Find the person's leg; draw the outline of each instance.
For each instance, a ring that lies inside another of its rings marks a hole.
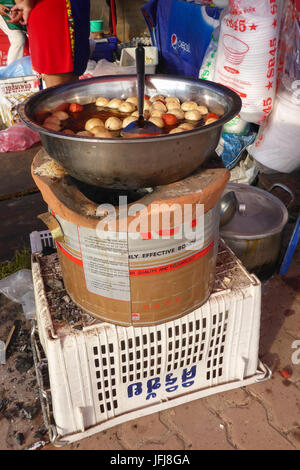
[[[10,29],[5,21],[0,14],[0,27],[3,32],[7,35],[10,43],[10,47],[8,52],[7,61],[7,65],[20,58],[24,56],[25,35],[22,31]]]
[[[47,88],[58,85],[73,82],[78,80],[78,77],[74,74],[70,72],[71,73],[53,74],[43,74],[43,79],[45,82]]]

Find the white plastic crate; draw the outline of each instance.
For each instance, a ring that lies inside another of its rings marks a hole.
[[[37,312],[37,322],[40,341],[47,357],[55,431],[52,435],[56,444],[73,442],[126,421],[156,412],[216,393],[236,388],[269,378],[270,372],[258,359],[260,323],[261,285],[258,279],[247,272],[231,251],[221,241],[217,262],[215,288],[209,300],[199,309],[177,320],[151,327],[123,327],[99,321],[82,314],[82,330],[67,324],[56,324],[50,312],[39,256],[33,256],[32,268]]]
[[[45,231],[37,231],[31,232],[30,237],[31,252],[33,253],[37,253],[43,251],[43,249],[48,248],[56,248],[56,246],[51,234],[52,233],[48,230],[43,230]]]
[[[136,73],[136,64],[135,53],[136,47],[130,47],[128,48],[123,48],[121,52],[120,62],[120,66],[124,68],[124,73],[132,74]],[[145,74],[155,74],[156,68],[158,64],[158,51],[157,47],[151,46],[144,47],[145,53]]]

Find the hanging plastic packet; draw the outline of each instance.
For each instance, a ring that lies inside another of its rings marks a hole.
[[[206,80],[214,81],[215,77],[215,70],[220,30],[220,27],[217,27],[212,34],[211,40],[208,47],[201,67],[199,73],[199,78]],[[241,135],[246,135],[249,131],[249,124],[245,121],[238,115],[230,121],[224,125],[223,132],[225,133]]]
[[[244,151],[255,141],[256,133],[253,132],[248,135],[240,136],[242,135],[227,134],[223,133],[216,150],[217,155],[221,158],[223,163],[226,168],[230,170],[236,166],[242,158]]]
[[[214,81],[216,60],[218,44],[220,29],[218,26],[212,33],[210,42],[207,49],[201,66],[199,72],[199,78],[201,79]]]
[[[262,124],[272,110],[275,95],[276,85],[277,59],[279,34],[280,4],[279,0],[253,0],[250,5],[249,0],[229,0],[229,6],[222,16],[216,64],[215,81],[233,89],[241,97],[243,104],[240,116],[245,121],[258,124]]]
[[[230,121],[225,124],[223,128],[223,133],[228,134],[232,134],[239,135],[243,136],[248,134],[250,129],[250,123],[249,123],[241,118],[239,114]]]
[[[239,114],[230,121],[224,125],[222,136],[217,147],[216,152],[221,159],[224,165],[228,169],[232,169],[237,165],[243,156],[244,150],[255,141],[256,134],[250,130],[250,124],[242,119]],[[199,73],[199,78],[206,80],[215,81],[215,70],[218,46],[220,31],[220,27],[218,27],[213,31],[210,43],[208,47],[201,67]],[[220,19],[222,22],[222,13]]]

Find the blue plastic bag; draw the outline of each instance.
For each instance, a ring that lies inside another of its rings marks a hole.
[[[167,73],[198,78],[200,68],[213,31],[219,24],[220,9],[216,7],[207,6],[200,4],[189,3],[179,0],[151,0],[141,8],[141,10],[150,32],[152,43],[158,48],[159,56],[159,68],[162,73]]]
[[[0,79],[4,79],[9,78],[27,76],[34,75],[32,68],[30,56],[25,56],[13,62],[9,65],[0,70]]]
[[[253,143],[256,137],[257,133],[250,129],[248,135],[244,135],[228,134],[223,133],[218,146],[216,152],[222,160],[225,167],[230,170],[236,166],[241,159],[243,155],[244,150]]]

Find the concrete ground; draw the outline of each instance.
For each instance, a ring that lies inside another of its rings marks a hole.
[[[300,249],[299,245],[287,275],[274,275],[263,283],[259,357],[272,371],[272,376],[268,381],[214,395],[130,421],[61,448],[65,450],[75,449],[80,450],[96,449],[107,450],[236,450],[300,450]],[[44,428],[30,345],[30,323],[24,317],[21,306],[0,295],[0,339],[6,340],[13,324],[17,320],[17,327],[11,342],[6,364],[0,366],[1,375],[0,386],[0,449],[26,449],[34,446],[43,450],[58,449],[50,443]],[[0,260],[10,259],[15,249],[28,244],[29,233],[34,230],[42,230],[45,226],[35,217],[47,209],[31,178],[29,168],[33,156],[38,150],[38,146],[25,152],[6,154],[0,154],[0,205],[1,209]],[[262,176],[259,184],[268,186],[276,180],[291,185],[296,195],[295,213],[299,211],[300,199],[299,175],[284,175],[277,174]],[[294,227],[291,222],[288,233]]]

